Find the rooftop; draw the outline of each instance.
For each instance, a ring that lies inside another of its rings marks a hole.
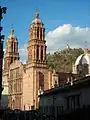
[[[86,76],[88,77],[84,77],[80,79],[73,81],[73,84],[69,83],[64,84],[58,87],[54,88],[44,91],[44,93],[40,95],[40,97],[44,96],[48,96],[46,95],[50,94],[48,95],[52,94],[50,95],[55,94],[56,94],[60,92],[66,92],[72,89],[76,89],[77,87],[77,89],[81,87],[84,87],[90,85],[90,76]]]

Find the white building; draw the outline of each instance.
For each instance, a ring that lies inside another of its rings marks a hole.
[[[61,114],[63,113],[70,112],[76,109],[86,107],[90,105],[90,76],[88,76],[76,81],[73,81],[73,85],[69,84],[65,84],[65,85],[60,87],[54,88],[50,90],[45,91],[41,96],[40,94],[40,109],[42,113],[50,115],[55,115],[56,117]]]

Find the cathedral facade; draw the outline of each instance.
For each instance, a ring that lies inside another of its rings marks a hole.
[[[47,66],[46,55],[46,50],[47,46],[46,45],[45,34],[45,30],[43,22],[39,19],[39,14],[37,13],[35,13],[35,17],[30,26],[29,31],[29,37],[27,50],[28,54],[28,56],[26,64],[23,64],[20,60],[18,49],[18,42],[17,38],[14,33],[14,31],[15,30],[11,29],[11,32],[7,39],[6,44],[6,51],[4,57],[4,63],[3,78],[4,84],[8,85],[7,86],[8,92],[8,107],[10,107],[12,109],[17,109],[26,110],[37,109],[39,104],[38,94],[40,94],[40,92],[51,88],[53,85],[52,79],[52,75],[53,75],[51,70],[48,70]]]
[[[35,17],[31,24],[29,28],[29,37],[27,51],[28,55],[26,64],[23,64],[20,59],[19,55],[18,46],[18,42],[17,38],[14,33],[14,29],[11,29],[10,34],[7,39],[6,44],[6,50],[4,56],[4,60],[3,79],[3,83],[4,89],[3,93],[8,96],[8,107],[12,109],[17,109],[26,110],[37,109],[39,106],[39,99],[38,95],[39,95],[44,91],[53,87],[56,87],[61,85],[62,84],[68,83],[71,82],[77,78],[78,74],[81,76],[90,75],[90,53],[89,55],[87,51],[84,52],[84,54],[80,55],[77,59],[74,66],[73,67],[73,73],[59,73],[54,70],[55,71],[50,70],[47,68],[46,51],[47,47],[46,45],[45,34],[45,30],[43,22],[39,18],[39,14],[37,13],[35,13]]]

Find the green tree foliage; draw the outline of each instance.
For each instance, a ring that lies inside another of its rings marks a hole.
[[[57,51],[52,54],[49,53],[47,54],[48,68],[52,68],[53,70],[53,68],[57,70],[55,71],[62,72],[72,72],[72,66],[75,62],[77,58],[80,54],[84,53],[84,52],[80,47],[79,49],[73,48],[75,49],[68,48],[70,49],[66,49],[59,51]]]

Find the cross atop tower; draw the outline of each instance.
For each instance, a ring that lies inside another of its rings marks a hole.
[[[14,35],[14,30],[15,29],[11,28],[10,33],[12,35]]]
[[[35,14],[35,18],[38,19],[39,17],[39,13],[37,11]]]

